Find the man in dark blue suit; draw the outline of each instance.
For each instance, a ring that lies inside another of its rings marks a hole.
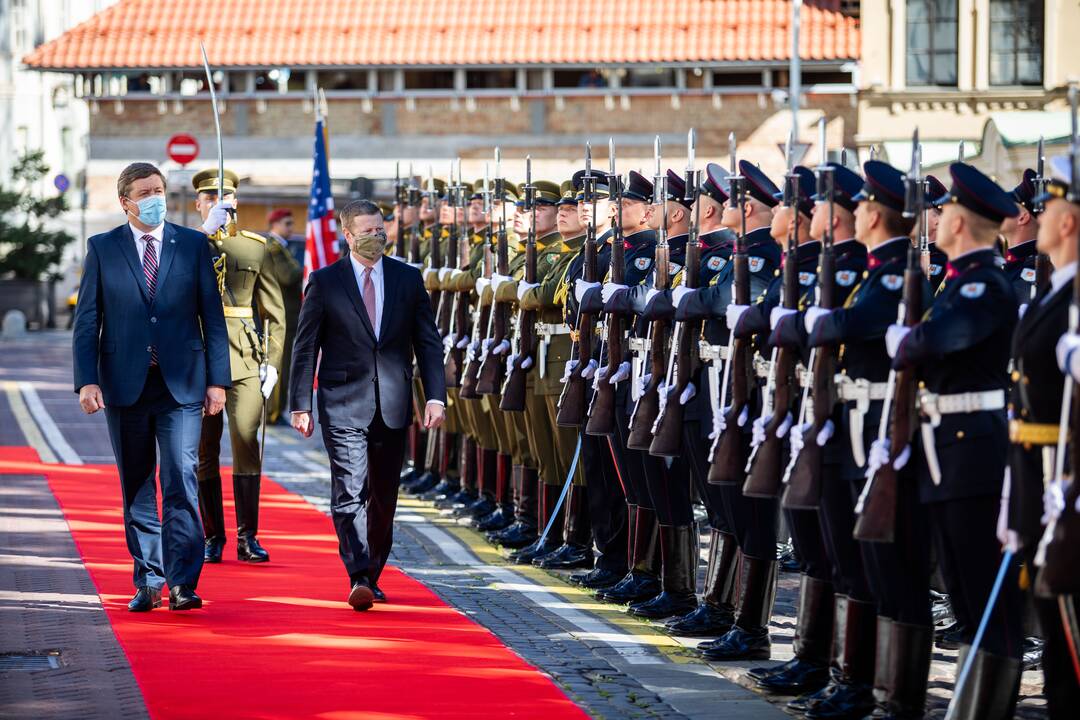
[[[346,257],[311,274],[305,294],[293,350],[290,395],[293,427],[307,438],[313,433],[312,390],[318,364],[318,410],[323,439],[330,460],[332,516],[339,541],[339,552],[351,581],[348,603],[356,610],[368,610],[374,601],[386,601],[376,584],[390,552],[398,486],[405,447],[406,428],[412,421],[412,383],[414,354],[427,401],[422,424],[429,429],[438,428],[445,418],[446,391],[441,338],[434,321],[430,300],[418,269],[383,254],[387,240],[380,208],[367,200],[356,200],[343,207],[338,218],[351,252]]]
[[[163,584],[170,585],[170,610],[186,610],[202,607],[195,590],[203,563],[203,529],[198,510],[196,469],[202,416],[220,413],[231,381],[228,337],[207,241],[204,233],[165,222],[165,178],[154,165],[134,162],[118,178],[118,195],[128,223],[89,239],[74,324],[74,384],[84,411],[90,415],[104,408],[122,485],[127,546],[134,560],[134,584],[138,590],[128,609],[146,612],[160,605]],[[157,512],[155,473],[159,451],[163,514],[160,520]],[[222,222],[225,211],[210,214]]]

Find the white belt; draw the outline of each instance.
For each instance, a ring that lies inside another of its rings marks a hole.
[[[813,377],[813,372],[801,364],[796,367],[796,375],[798,386],[802,388],[808,388],[812,387]]]
[[[551,324],[553,323],[543,323],[537,322],[534,327],[536,333],[547,338],[559,335],[568,335],[571,331],[570,327],[565,323]]]
[[[935,427],[940,424],[941,416],[952,414],[962,414],[986,411],[994,411],[1004,409],[1006,405],[1005,391],[1001,389],[985,391],[940,395],[924,391],[919,392],[919,403],[922,413],[926,415]]]
[[[759,355],[754,356],[753,364],[755,375],[760,378],[768,378],[770,375],[770,361]]]
[[[649,351],[649,339],[640,337],[629,337],[629,350],[632,352],[638,352],[643,353]]]
[[[725,345],[717,345],[711,344],[703,340],[699,341],[699,356],[702,361],[728,360],[728,347]]]
[[[870,381],[863,378],[852,378],[845,374],[836,374],[834,378],[838,398],[842,401],[856,403],[848,411],[849,429],[853,459],[859,468],[866,466],[866,451],[864,443],[864,419],[873,401],[884,401],[888,393],[888,383]]]

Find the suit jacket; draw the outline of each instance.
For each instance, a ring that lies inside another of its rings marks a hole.
[[[150,301],[144,273],[130,228],[125,224],[89,239],[74,322],[73,343],[75,391],[90,383],[100,385],[106,405],[130,406],[137,402],[145,383],[150,360],[150,346],[156,347],[159,366],[166,384],[174,399],[181,404],[203,401],[207,385],[231,387],[228,335],[205,234],[167,222],[164,227],[155,297]]]
[[[311,274],[300,313],[292,360],[290,397],[292,412],[312,411],[312,391],[319,354],[317,398],[320,422],[331,426],[365,428],[374,420],[377,403],[384,423],[391,428],[403,428],[411,422],[413,361],[415,355],[426,399],[446,401],[445,373],[442,361],[442,343],[420,272],[406,263],[387,257],[382,258],[384,287],[380,339],[376,339],[359,291],[349,256]]]

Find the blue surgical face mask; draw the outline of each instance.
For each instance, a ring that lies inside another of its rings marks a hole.
[[[154,195],[144,198],[136,203],[139,211],[138,218],[143,224],[151,227],[155,227],[159,225],[164,221],[166,213],[166,202],[164,196],[158,195]]]

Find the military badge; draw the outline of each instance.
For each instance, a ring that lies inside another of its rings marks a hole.
[[[1022,270],[1020,275],[1021,279],[1032,284],[1035,280],[1036,276],[1036,272],[1034,268],[1026,268]]]
[[[634,260],[634,265],[638,270],[645,271],[650,267],[652,262],[651,258],[645,257],[640,257]]]
[[[807,286],[811,286],[814,282],[816,277],[816,273],[804,272],[799,272],[799,281],[800,285]]]
[[[930,276],[934,277],[940,274],[943,269],[941,265],[932,263],[928,267],[928,271]]]
[[[969,299],[975,299],[980,297],[984,294],[986,287],[986,283],[977,282],[973,282],[962,285],[959,291],[962,297]]]
[[[748,257],[748,265],[751,273],[756,273],[763,269],[765,262],[765,258],[754,256]]]
[[[725,259],[719,256],[716,256],[709,258],[706,265],[709,270],[715,272],[719,271],[723,267],[725,263]]]
[[[903,285],[903,276],[892,274],[885,274],[881,279],[882,284],[887,289],[891,291],[899,290]]]
[[[672,276],[676,275],[682,268],[682,266],[676,263],[669,263],[669,275]]]
[[[851,270],[841,270],[836,272],[835,279],[837,284],[843,287],[848,287],[854,284],[858,276],[856,272]]]

